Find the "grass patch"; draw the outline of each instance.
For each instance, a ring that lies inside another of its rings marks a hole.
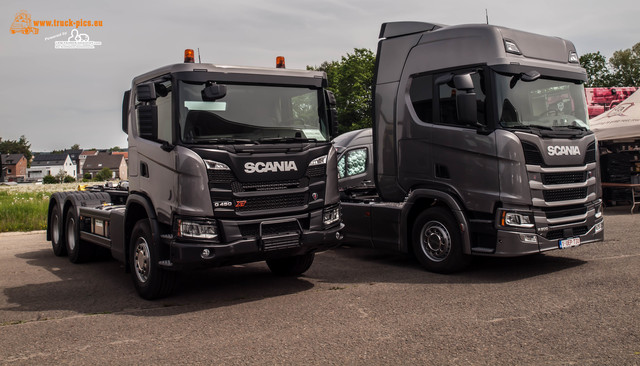
[[[46,229],[49,199],[54,192],[78,189],[76,183],[68,184],[40,185],[23,185],[4,187],[0,187],[0,232],[24,231],[41,230]]]

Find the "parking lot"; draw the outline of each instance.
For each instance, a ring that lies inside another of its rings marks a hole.
[[[130,279],[118,262],[107,260],[79,265],[54,256],[43,232],[0,234],[0,364],[257,364],[448,364],[461,365],[566,364],[627,365],[640,364],[640,214],[629,215],[628,206],[605,210],[605,242],[521,258],[503,259],[477,258],[466,272],[444,276],[423,271],[413,259],[402,255],[362,248],[344,247],[318,255],[312,268],[301,278],[274,277],[263,263],[185,273],[175,296],[152,302],[138,298]]]

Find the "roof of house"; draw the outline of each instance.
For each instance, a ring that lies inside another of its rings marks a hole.
[[[89,156],[98,155],[99,151],[97,150],[83,150],[80,155],[85,156]]]
[[[14,165],[18,163],[24,156],[23,154],[1,154],[1,161],[3,165]]]
[[[108,168],[114,170],[118,170],[125,156],[121,155],[99,154],[94,156],[87,156],[87,157],[83,166],[83,171],[92,170],[100,170],[104,168]]]
[[[69,154],[39,154],[33,158],[33,160],[31,163],[31,167],[37,166],[60,165],[64,165],[65,162]]]
[[[113,151],[112,154],[115,155],[122,155],[126,158],[124,159],[128,159],[128,151]]]

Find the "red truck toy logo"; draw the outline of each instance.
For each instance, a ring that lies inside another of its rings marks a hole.
[[[22,10],[17,13],[12,24],[10,28],[11,33],[14,34],[16,33],[29,34],[29,33],[38,34],[39,29],[32,26],[31,16],[26,10]]]

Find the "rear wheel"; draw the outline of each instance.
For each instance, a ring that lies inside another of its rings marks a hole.
[[[59,208],[57,204],[55,204],[52,210],[50,221],[51,239],[52,247],[53,251],[56,256],[63,256],[67,255],[67,253],[63,224],[63,219]]]
[[[167,296],[171,294],[175,286],[176,278],[176,273],[162,269],[159,265],[159,251],[158,244],[154,242],[148,219],[138,220],[133,229],[130,245],[130,256],[129,254],[130,267],[135,288],[140,296],[145,299],[150,300]]]
[[[65,236],[66,248],[69,258],[72,263],[80,263],[88,261],[92,258],[95,247],[90,243],[80,240],[80,224],[76,213],[74,207],[70,207],[67,211],[65,229]]]
[[[297,276],[307,271],[313,263],[315,255],[314,252],[302,255],[289,257],[276,259],[266,260],[268,266],[272,273],[283,276]]]
[[[469,264],[471,258],[463,253],[461,233],[458,228],[457,222],[449,211],[440,207],[435,207],[427,210],[420,214],[416,220],[413,228],[412,237],[413,250],[416,257],[423,267],[430,271],[440,273],[449,273],[461,270]]]

